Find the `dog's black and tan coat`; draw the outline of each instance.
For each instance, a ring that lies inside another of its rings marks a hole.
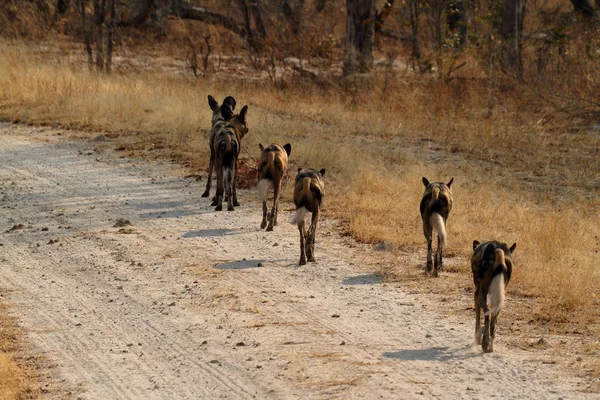
[[[516,242],[509,248],[507,244],[499,241],[488,241],[481,243],[474,241],[471,262],[473,279],[475,287],[474,296],[476,321],[475,328],[475,343],[482,346],[483,352],[493,352],[493,344],[497,319],[505,300],[505,289],[511,278],[513,262],[512,255],[516,248]],[[484,313],[484,327],[482,333],[481,326],[481,312],[482,308]],[[490,307],[488,308],[487,302],[488,294],[490,299]]]
[[[210,95],[208,95],[208,102],[213,114],[211,119],[212,125],[209,140],[210,154],[209,167],[206,188],[201,197],[209,197],[210,190],[212,179],[212,175],[215,164],[214,142],[218,132],[221,130],[232,117],[236,104],[236,100],[231,96],[226,97],[221,105]],[[233,204],[237,206],[239,204]]]
[[[453,177],[448,183],[438,182],[430,182],[423,176],[422,181],[425,187],[425,190],[420,203],[420,211],[422,219],[424,236],[427,240],[427,258],[426,273],[430,273],[434,276],[438,276],[438,271],[443,268],[442,252],[447,242],[446,223],[448,217],[452,209],[453,198],[451,188],[453,181]],[[434,231],[437,236],[437,246],[434,259],[432,249],[433,235]]]
[[[234,205],[240,205],[237,201],[236,185],[237,179],[237,160],[239,156],[241,148],[241,140],[248,131],[246,120],[246,115],[248,110],[248,106],[244,106],[238,115],[234,115],[215,135],[213,143],[213,150],[215,154],[215,166],[217,177],[217,191],[215,200],[212,205],[216,205],[215,211],[221,211],[224,193],[226,194],[228,203],[228,211],[234,211]]]
[[[319,219],[320,211],[324,195],[324,184],[323,177],[325,173],[325,168],[318,171],[316,169],[308,168],[306,169],[299,169],[295,179],[294,194],[294,201],[296,208],[296,212],[292,220],[292,224],[297,224],[300,235],[300,256],[299,265],[304,265],[307,261],[314,262],[314,248],[316,228]],[[305,229],[305,216],[306,212],[312,212],[312,217],[311,224],[307,233]]]
[[[259,167],[260,179],[258,183],[258,191],[263,204],[263,215],[261,225],[261,229],[267,227],[266,231],[272,231],[274,225],[277,225],[278,206],[283,177],[287,168],[288,158],[291,153],[291,146],[289,143],[282,146],[276,144],[272,144],[267,147],[263,147],[263,144],[258,144],[261,151],[260,162]],[[273,187],[273,203],[270,214],[267,212],[267,208],[268,193],[271,186]]]

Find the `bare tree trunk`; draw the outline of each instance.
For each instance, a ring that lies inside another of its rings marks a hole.
[[[103,33],[105,16],[106,0],[94,0],[94,18],[97,30],[96,35],[96,68],[98,72],[103,72],[105,64],[104,41]]]
[[[262,19],[262,15],[260,7],[258,0],[250,0],[250,5],[255,25],[258,35],[261,41],[264,41],[266,34],[266,30]]]
[[[457,36],[457,45],[462,45],[466,43],[467,37],[467,31],[468,27],[467,14],[464,4],[463,0],[452,0],[448,2],[447,8],[447,12],[446,21],[448,28],[448,30]]]
[[[70,5],[70,0],[57,0],[55,9],[57,14],[61,14],[65,13],[68,9]]]
[[[238,0],[241,9],[244,22],[244,29],[247,34],[247,40],[249,45],[252,50],[256,51],[260,51],[262,48],[262,43],[259,43],[255,37],[254,32],[251,27],[250,10],[248,5],[247,0]]]
[[[410,59],[418,62],[421,58],[419,33],[420,29],[419,24],[421,11],[420,0],[409,0],[409,7],[410,13],[409,13],[411,29],[411,36],[412,50]]]
[[[115,0],[109,0],[110,18],[108,27],[107,48],[106,69],[106,73],[110,74],[112,71],[112,56],[113,50],[114,40],[116,13],[116,5]]]
[[[443,71],[443,53],[445,41],[445,32],[443,18],[446,7],[445,0],[430,0],[430,1],[426,10],[426,20],[429,26],[429,31],[437,67],[438,74],[442,77]]]
[[[387,0],[382,8],[378,13],[376,10],[376,22],[375,29],[376,33],[381,33],[385,22],[392,10],[395,0]]]
[[[144,24],[150,17],[152,13],[156,8],[156,0],[142,0],[138,2],[138,6],[134,8],[134,13],[132,18],[128,21],[120,22],[120,26],[140,26]]]
[[[84,33],[84,41],[86,52],[88,56],[88,64],[91,70],[93,63],[93,53],[91,43],[91,35],[90,28],[88,25],[87,14],[86,10],[87,6],[87,0],[77,0],[77,8],[80,14]]]
[[[315,8],[317,12],[318,13],[322,12],[325,8],[326,2],[326,0],[316,0],[315,4]]]
[[[586,17],[590,18],[594,18],[597,14],[595,9],[594,8],[588,0],[571,0],[571,2],[573,6],[575,11],[581,14]],[[597,1],[597,7],[600,2]]]
[[[294,9],[290,4],[290,0],[283,0],[281,4],[281,9],[285,17],[293,35],[297,35],[301,34],[303,22],[303,18],[304,0],[299,0],[298,4]]]
[[[376,13],[375,4],[375,0],[347,0],[346,5],[347,12],[346,19],[346,30],[345,53],[343,71],[344,75],[355,73],[366,73],[371,71],[373,63],[374,32]]]
[[[523,70],[521,54],[521,34],[523,26],[523,19],[525,7],[525,0],[504,0],[501,31],[505,41],[504,56],[504,62],[506,69],[510,70],[519,79],[523,79]]]

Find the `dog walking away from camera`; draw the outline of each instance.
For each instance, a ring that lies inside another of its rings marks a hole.
[[[238,115],[234,115],[216,135],[213,148],[215,153],[215,167],[217,175],[217,189],[215,201],[212,203],[216,206],[215,211],[221,211],[224,194],[226,194],[228,203],[228,211],[234,211],[234,205],[239,205],[236,192],[237,172],[237,162],[241,149],[241,141],[248,131],[246,116],[248,110],[248,106],[244,106]]]
[[[453,181],[453,177],[448,183],[438,182],[431,182],[423,176],[422,181],[425,187],[425,190],[420,203],[420,211],[422,219],[424,235],[427,241],[427,258],[426,273],[436,277],[438,276],[438,270],[443,270],[443,265],[442,252],[447,243],[446,222],[449,215],[452,209],[453,199],[451,188]],[[437,247],[434,255],[432,251],[433,239],[433,232],[437,237]]]
[[[294,202],[296,207],[296,211],[291,223],[297,224],[300,235],[300,256],[299,265],[305,265],[307,261],[314,262],[314,247],[316,230],[324,195],[324,184],[323,177],[325,173],[325,169],[318,170],[307,167],[306,169],[299,169],[295,179],[294,190]],[[308,211],[312,213],[311,224],[307,232],[305,229],[305,216]]]
[[[231,96],[226,97],[221,105],[210,95],[208,95],[208,103],[213,113],[211,121],[212,123],[209,141],[210,153],[209,167],[206,188],[201,197],[209,197],[213,171],[215,164],[215,153],[214,149],[215,145],[215,139],[218,133],[232,117],[236,104],[236,100]]]
[[[475,289],[474,295],[476,324],[475,325],[475,343],[482,346],[483,352],[493,352],[493,344],[497,319],[505,301],[505,290],[510,280],[513,262],[512,256],[516,248],[516,242],[510,247],[505,243],[493,240],[481,243],[477,241],[473,241],[473,254],[471,260],[472,272]],[[481,331],[481,309],[484,313],[484,327]],[[488,308],[488,296],[490,305]]]
[[[260,178],[258,185],[259,194],[262,201],[263,209],[263,215],[261,225],[261,229],[267,228],[266,231],[272,231],[274,226],[277,225],[278,205],[281,192],[282,182],[285,173],[287,169],[288,158],[291,153],[291,145],[288,143],[283,146],[276,144],[272,144],[265,148],[262,144],[258,144],[261,152],[259,168]],[[268,191],[273,186],[273,203],[270,214],[267,211]]]

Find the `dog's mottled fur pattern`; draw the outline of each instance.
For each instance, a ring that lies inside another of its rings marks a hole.
[[[471,262],[473,279],[475,287],[474,295],[476,323],[475,328],[475,343],[482,346],[483,352],[493,352],[493,344],[497,319],[505,299],[505,289],[511,279],[513,261],[512,255],[516,248],[516,243],[509,248],[507,244],[499,241],[488,241],[481,243],[474,241]],[[481,329],[481,312],[482,308],[484,313],[484,324],[483,333]],[[488,294],[490,299],[490,307],[488,308],[487,302]]]
[[[241,148],[241,140],[248,131],[246,121],[246,117],[248,106],[244,106],[238,115],[233,116],[226,124],[225,126],[216,133],[213,149],[215,153],[215,167],[217,175],[217,191],[214,203],[216,212],[222,210],[223,195],[226,194],[228,203],[228,211],[234,211],[234,205],[238,205],[236,189],[237,175],[237,161]]]
[[[300,258],[299,265],[304,265],[307,261],[314,262],[314,246],[316,229],[319,217],[324,194],[324,184],[323,177],[325,173],[325,168],[318,171],[316,169],[309,168],[305,169],[299,169],[295,179],[294,194],[294,201],[296,208],[296,212],[292,220],[292,224],[297,224],[300,235],[300,249],[301,253]],[[312,217],[311,224],[307,233],[305,229],[305,216],[306,212],[312,212]]]
[[[453,199],[451,188],[453,181],[453,177],[448,183],[438,182],[430,182],[423,176],[422,181],[425,187],[425,190],[420,203],[420,211],[422,219],[424,235],[427,241],[427,258],[426,273],[431,273],[434,277],[438,276],[438,270],[443,269],[443,264],[442,253],[447,241],[446,226],[447,219],[452,209]],[[433,234],[435,232],[437,236],[437,246],[434,257],[432,250]]]
[[[277,225],[278,204],[281,191],[282,180],[286,170],[287,170],[288,158],[291,153],[291,145],[288,143],[283,146],[276,144],[272,144],[265,148],[262,144],[258,144],[261,152],[259,168],[260,178],[258,185],[259,194],[263,204],[263,216],[261,224],[261,229],[267,227],[266,231],[272,231],[274,225]],[[268,190],[271,186],[273,187],[273,203],[270,214],[267,211]]]
[[[213,114],[211,120],[212,125],[209,140],[210,154],[209,167],[206,188],[201,197],[209,197],[210,190],[212,179],[212,175],[215,164],[215,154],[214,150],[217,133],[221,130],[232,117],[236,104],[236,100],[231,96],[226,97],[221,105],[210,95],[208,95],[208,102]]]

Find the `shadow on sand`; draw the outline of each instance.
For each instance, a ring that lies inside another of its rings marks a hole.
[[[426,349],[405,349],[392,352],[386,352],[382,354],[383,357],[409,361],[445,361],[466,359],[480,356],[481,352],[474,351],[471,346],[464,348],[458,348],[452,349],[448,347],[433,347]]]
[[[212,267],[216,269],[227,270],[239,270],[244,269],[259,268],[266,260],[239,260],[237,261],[232,261],[224,263],[216,264]]]
[[[210,237],[215,237],[224,236],[232,234],[236,232],[235,230],[231,229],[221,228],[223,229],[209,229],[194,231],[189,231],[182,235],[183,238]]]
[[[342,281],[342,284],[347,285],[354,285],[373,284],[377,284],[381,283],[381,276],[378,274],[365,274],[346,278]]]

